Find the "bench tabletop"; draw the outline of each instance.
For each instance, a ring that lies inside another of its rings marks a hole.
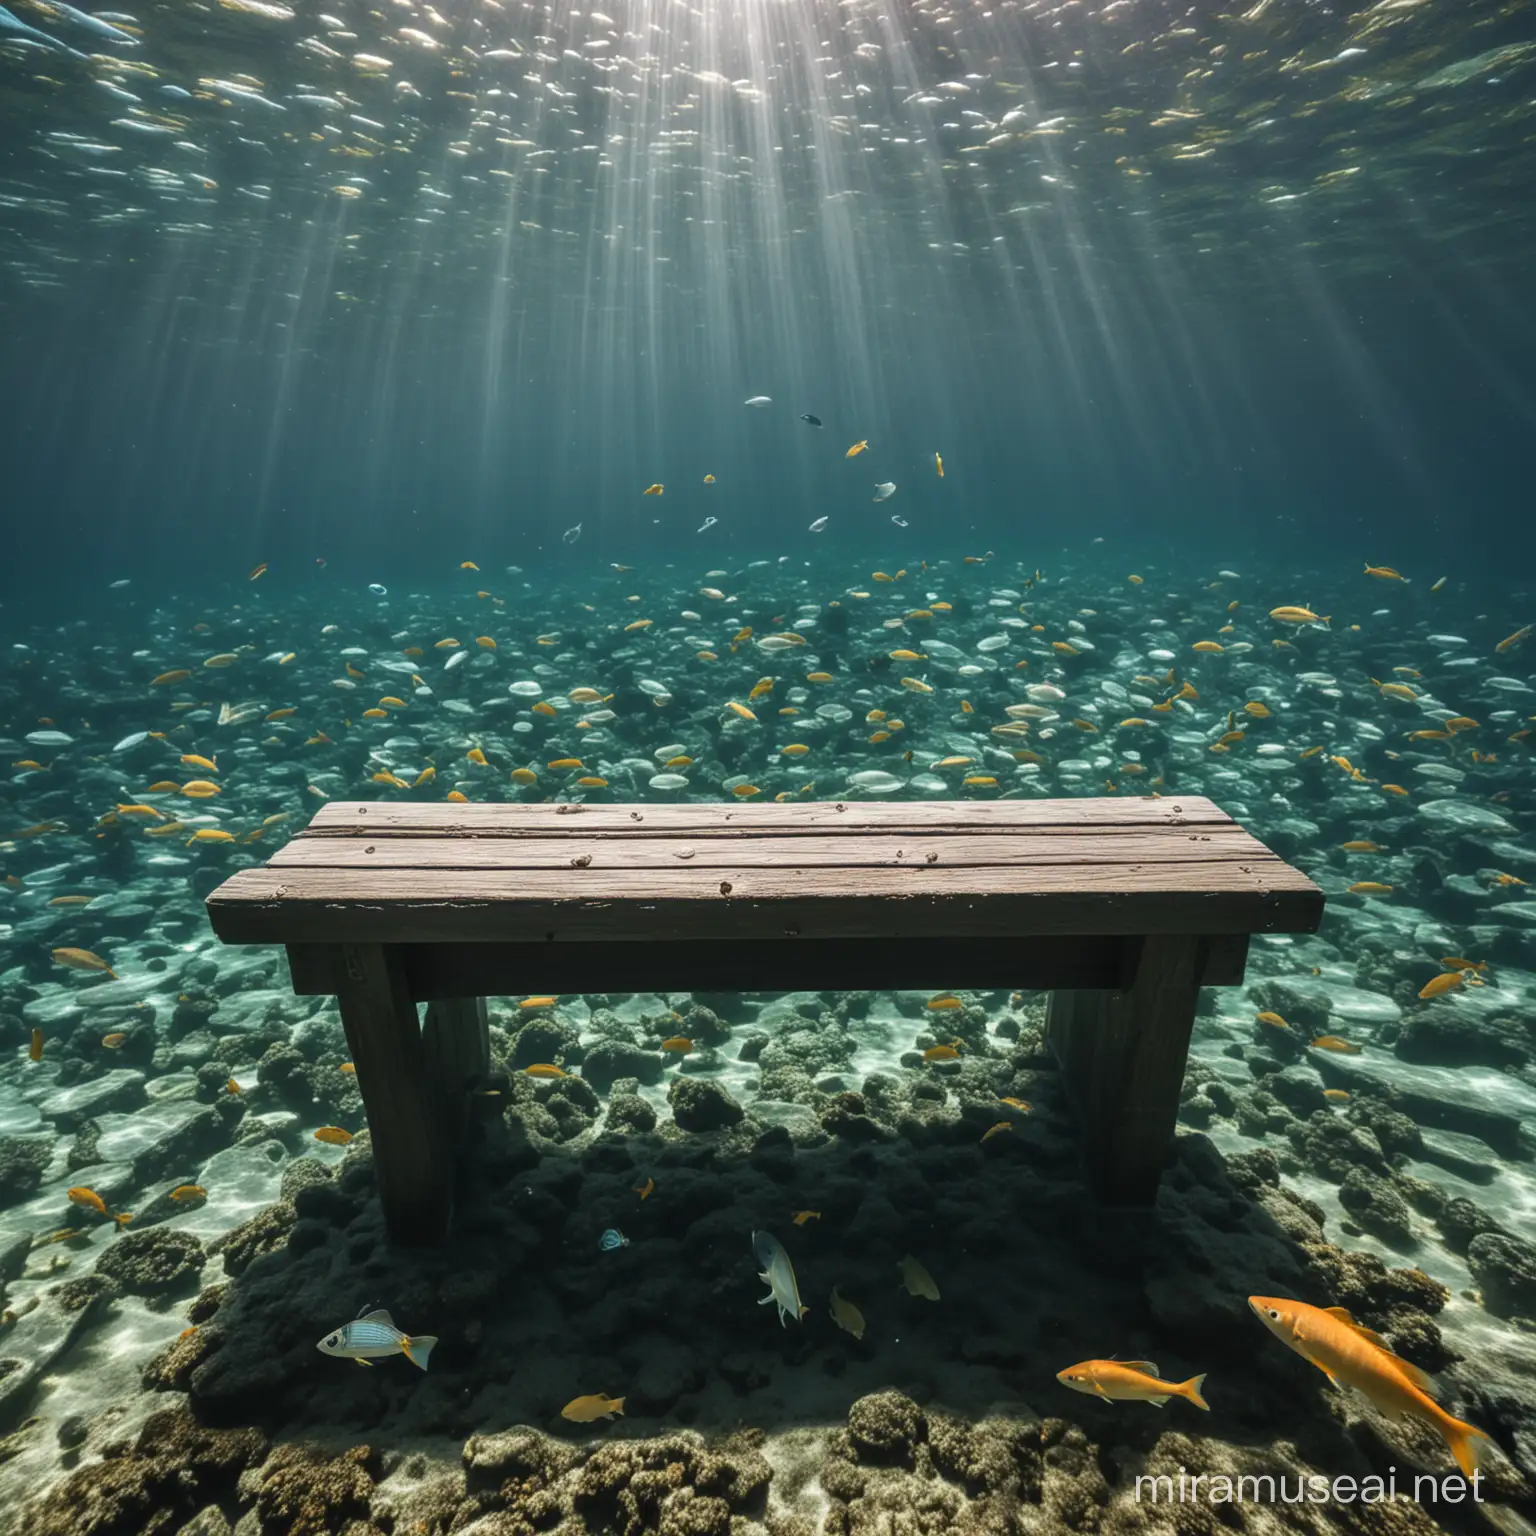
[[[332,803],[263,867],[241,871],[213,892],[207,904],[216,935],[230,943],[672,942],[746,939],[1307,932],[1316,930],[1324,903],[1320,890],[1202,796],[996,802],[836,802],[672,805]]]

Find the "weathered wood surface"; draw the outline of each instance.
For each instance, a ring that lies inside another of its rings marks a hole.
[[[1064,935],[1028,938],[954,938],[934,947],[900,939],[804,940],[788,952],[782,942],[721,939],[682,948],[653,942],[491,943],[420,943],[399,945],[411,996],[418,1001],[475,996],[513,996],[526,993],[665,992],[684,986],[697,992],[769,990],[905,989],[938,992],[947,988],[1121,988],[1132,983],[1142,941],[1133,937]],[[328,996],[336,991],[341,945],[289,944],[286,949],[295,993]],[[1243,978],[1248,935],[1212,936],[1206,948],[1202,985],[1237,985]]]
[[[462,1138],[468,1118],[468,1095],[477,1084],[484,1082],[491,1065],[487,1010],[483,994],[465,995],[462,982],[449,993],[428,1002],[422,1027],[422,1049],[429,1094],[435,1100],[449,1138],[455,1144]],[[329,951],[334,962],[344,960],[344,951],[337,947]]]
[[[378,1186],[390,1237],[404,1244],[431,1244],[446,1232],[451,1212],[452,1169],[448,1127],[439,1101],[429,1089],[418,1011],[410,996],[399,949],[373,944],[348,944],[339,955],[338,1004],[367,1118]]]
[[[1047,1038],[1062,1068],[1068,1095],[1078,1112],[1089,1182],[1097,1198],[1111,1204],[1143,1205],[1152,1203],[1173,1136],[1204,959],[1205,939],[1186,935],[1166,935],[1142,940],[1133,978],[1120,990],[1053,991],[1047,1009]]]
[[[1035,802],[736,806],[331,806],[264,868],[242,871],[218,889],[207,903],[216,933],[228,942],[576,942],[993,937],[1312,931],[1320,918],[1323,897],[1316,887],[1204,799],[1188,798]]]
[[[573,834],[674,835],[786,834],[944,831],[949,828],[995,832],[1015,828],[1150,827],[1236,826],[1232,819],[1204,796],[1169,797],[1091,797],[1053,800],[947,801],[844,801],[748,804],[710,803],[615,805],[567,804],[422,804],[387,802],[331,802],[321,808],[301,836],[369,836],[384,832],[396,835],[487,837],[568,836]]]

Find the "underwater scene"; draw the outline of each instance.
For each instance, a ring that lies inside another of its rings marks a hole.
[[[4,0],[0,42],[0,1536],[937,1536],[941,1533],[1536,1533],[1536,543],[1529,444],[1536,439],[1536,5],[1518,0],[606,0],[602,11],[556,0]],[[961,806],[965,817],[1047,800],[1175,804],[1204,796],[1323,892],[1318,932],[1255,932],[1240,983],[1203,987],[1156,1203],[1098,1201],[1043,991],[939,973],[921,990],[727,990],[555,992],[532,965],[520,993],[485,998],[489,1062],[469,1076],[442,1243],[391,1241],[354,1052],[334,997],[297,989],[281,943],[220,943],[207,898],[280,852],[326,807],[630,807]]]

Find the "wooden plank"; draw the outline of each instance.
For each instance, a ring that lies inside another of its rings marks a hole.
[[[911,940],[881,938],[797,943],[727,939],[699,945],[642,943],[418,944],[402,946],[410,992],[417,1001],[455,996],[469,989],[491,996],[675,991],[916,990],[935,992],[951,987],[990,989],[1116,988],[1129,984],[1141,946],[1139,938],[1061,936],[1045,938]],[[295,991],[302,995],[325,995],[335,991],[334,945],[290,945],[289,953]],[[1247,935],[1226,935],[1210,941],[1202,985],[1236,985],[1243,979]]]
[[[339,974],[338,1003],[369,1125],[373,1161],[388,1234],[393,1241],[408,1245],[436,1243],[446,1233],[452,1204],[452,1166],[441,1116],[428,1090],[416,1004],[412,1003],[400,950],[376,943],[343,944],[333,959]]]
[[[1131,983],[1123,989],[1052,994],[1047,1017],[1047,1037],[1062,1067],[1066,1088],[1079,1114],[1089,1180],[1096,1197],[1110,1204],[1147,1205],[1153,1203],[1172,1140],[1204,959],[1204,940],[1184,934],[1145,938]]]
[[[302,836],[376,836],[386,831],[404,836],[568,836],[578,825],[585,835],[609,833],[728,834],[744,827],[757,836],[777,832],[898,830],[961,828],[981,829],[1153,825],[1235,825],[1211,800],[1200,796],[1137,797],[1121,796],[1047,800],[949,801],[867,801],[748,804],[712,803],[613,805],[575,804],[420,804],[397,802],[332,802],[321,808]]]
[[[1169,867],[1083,865],[949,870],[941,866],[849,871],[801,869],[483,871],[468,881],[457,871],[253,869],[239,872],[208,898],[214,932],[226,942],[458,941],[761,939],[970,935],[999,937],[1060,934],[1312,932],[1320,920],[1324,898],[1315,885],[1275,858],[1240,862],[1208,862]]]
[[[462,978],[456,988],[449,985],[445,977],[445,984],[428,1003],[421,1033],[425,1075],[451,1143],[458,1145],[468,1124],[469,1095],[473,1088],[484,1081],[491,1067],[487,1013],[483,996],[464,996]],[[401,949],[409,973],[409,946]],[[408,981],[415,999],[421,996]]]
[[[1226,828],[1082,829],[1003,835],[984,833],[917,836],[870,834],[855,837],[814,834],[787,836],[600,838],[475,838],[400,837],[296,839],[268,860],[269,869],[349,868],[361,871],[386,868],[453,869],[616,869],[776,867],[790,860],[799,868],[941,865],[949,868],[1046,864],[1178,864],[1226,861],[1274,860],[1274,854],[1235,824]]]

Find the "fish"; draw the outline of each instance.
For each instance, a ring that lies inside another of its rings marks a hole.
[[[611,1398],[600,1393],[576,1397],[561,1409],[561,1416],[576,1423],[589,1423],[616,1415],[623,1415],[625,1397]]]
[[[808,530],[813,533],[819,533],[825,530],[829,522],[829,517],[823,516],[816,519],[809,525]]]
[[[1323,622],[1316,613],[1302,605],[1286,605],[1270,610],[1269,617],[1279,622],[1295,624],[1305,624]]]
[[[1205,1373],[1177,1383],[1164,1380],[1156,1364],[1148,1361],[1086,1360],[1059,1372],[1056,1380],[1075,1391],[1115,1401],[1139,1401],[1161,1409],[1171,1397],[1178,1397],[1205,1411],[1210,1409],[1202,1394]]]
[[[583,523],[578,523],[571,528],[566,530],[562,535],[563,542],[569,545],[574,544],[580,538],[583,527]]]
[[[660,1050],[676,1053],[680,1055],[686,1055],[694,1050],[694,1042],[689,1038],[682,1036],[675,1036],[661,1042]]]
[[[632,1191],[637,1194],[642,1202],[654,1192],[656,1186],[653,1178],[648,1177],[643,1185],[635,1186]]]
[[[712,484],[716,483],[716,477],[712,474],[706,474],[703,478],[703,484]]]
[[[873,501],[879,502],[887,499],[895,493],[897,487],[894,482],[885,482],[876,484]]]
[[[1536,631],[1536,625],[1526,625],[1499,642],[1494,647],[1495,652],[1501,654],[1506,653],[1522,643]]]
[[[1444,972],[1431,979],[1416,995],[1421,1000],[1429,1000],[1464,985],[1464,974],[1458,970]]]
[[[945,473],[943,460],[940,454],[935,452],[934,456],[937,478],[944,478]]]
[[[538,1063],[527,1066],[523,1070],[525,1075],[536,1078],[562,1078],[570,1075],[557,1065],[550,1063]]]
[[[753,1249],[758,1261],[764,1267],[757,1278],[769,1286],[769,1294],[760,1301],[760,1305],[777,1304],[779,1322],[783,1328],[786,1316],[801,1322],[809,1310],[801,1301],[794,1269],[787,1253],[773,1235],[755,1230],[752,1235]]]
[[[941,1299],[938,1286],[925,1266],[909,1253],[897,1264],[901,1274],[901,1285],[911,1296],[936,1302]]]
[[[0,38],[15,37],[58,51],[78,60],[87,61],[89,56],[71,47],[53,36],[23,22],[4,6],[0,4]],[[120,583],[112,583],[115,588]]]
[[[960,1056],[960,1051],[950,1044],[940,1044],[925,1049],[922,1053],[925,1062],[932,1063],[957,1060]]]
[[[1328,1100],[1338,1102],[1346,1101],[1351,1097],[1346,1090],[1334,1088],[1323,1089],[1323,1097]]]
[[[994,1124],[985,1131],[979,1140],[984,1143],[996,1135],[1003,1132],[1010,1132],[1015,1128],[1012,1121],[1002,1121]]]
[[[929,1011],[950,1011],[960,1009],[964,1007],[963,1001],[952,994],[940,994],[928,1000],[925,1006]]]
[[[812,414],[802,413],[798,419],[816,428],[820,428],[824,425],[820,418]]]
[[[862,1341],[866,1326],[865,1319],[857,1307],[840,1296],[838,1288],[834,1287],[830,1300],[830,1315],[835,1324],[857,1340]]]
[[[1363,1048],[1337,1036],[1331,1035],[1322,1035],[1309,1041],[1310,1047],[1322,1049],[1339,1054],[1361,1054]]]
[[[29,1060],[35,1063],[42,1059],[45,1040],[44,1032],[38,1028],[31,1029],[28,1053]]]
[[[68,968],[82,971],[103,973],[113,980],[117,979],[116,973],[105,960],[91,951],[81,948],[67,946],[54,949],[51,955],[54,962]]]
[[[182,1204],[205,1200],[208,1192],[202,1186],[194,1184],[185,1184],[177,1187],[169,1192],[167,1198]]]
[[[401,1354],[423,1371],[427,1370],[431,1352],[439,1341],[437,1336],[407,1334],[398,1329],[388,1311],[383,1309],[361,1313],[357,1319],[328,1334],[317,1346],[319,1351],[328,1355],[355,1360],[365,1365],[373,1360]]]
[[[1255,1017],[1257,1022],[1280,1029],[1289,1029],[1289,1024],[1282,1016],[1273,1011],[1266,1010],[1257,1013]]]
[[[1347,889],[1349,893],[1363,895],[1381,895],[1390,894],[1394,888],[1390,885],[1372,881],[1359,881],[1351,884]]]
[[[600,1251],[610,1252],[622,1247],[628,1246],[630,1241],[622,1232],[615,1228],[607,1228],[601,1235],[599,1242]]]
[[[269,565],[264,562],[255,566],[249,574],[247,580],[253,582],[257,580],[269,571]]]
[[[1339,1385],[1355,1389],[1389,1420],[1414,1419],[1437,1431],[1445,1441],[1463,1475],[1471,1479],[1490,1440],[1483,1431],[1450,1415],[1428,1394],[1432,1384],[1427,1374],[1396,1354],[1382,1337],[1356,1322],[1343,1307],[1321,1308],[1289,1298],[1250,1296],[1249,1307],[1272,1334]]]
[[[1364,567],[1363,574],[1382,580],[1405,580],[1395,568],[1387,566],[1372,566],[1368,564]]]
[[[552,995],[539,995],[521,999],[518,1005],[520,1009],[525,1010],[552,1008],[557,1005],[557,998]]]
[[[325,1126],[313,1131],[313,1138],[320,1142],[331,1145],[344,1146],[349,1144],[355,1139],[353,1133],[343,1128],[332,1126]]]
[[[1378,853],[1384,851],[1381,846],[1370,840],[1353,840],[1339,845],[1342,851],[1357,853]]]
[[[73,1187],[66,1190],[66,1196],[69,1201],[79,1207],[90,1210],[104,1218],[110,1214],[106,1203],[98,1193],[88,1187]]]
[[[1032,1106],[1029,1102],[1013,1096],[1002,1096],[998,1102],[1025,1113],[1032,1113]]]
[[[706,531],[717,524],[718,519],[711,515],[706,517],[704,521],[695,532],[701,533]],[[638,625],[631,625],[630,628],[640,627]],[[648,620],[644,623],[648,626],[651,621]]]
[[[1438,963],[1447,968],[1459,971],[1473,971],[1481,973],[1488,969],[1488,963],[1484,961],[1472,961],[1462,957],[1441,957]]]
[[[653,483],[644,490],[642,494],[646,496],[661,496],[664,492],[664,485],[661,483]]]
[[[822,1214],[819,1210],[801,1210],[793,1214],[794,1225],[801,1226],[812,1220],[820,1221]]]
[[[128,1038],[125,1032],[118,1031],[106,1034],[101,1038],[101,1043],[104,1048],[116,1050],[121,1048]]]
[[[868,440],[860,440],[852,445],[845,453],[845,459],[851,459],[868,450],[869,445]]]
[[[768,406],[772,404],[772,398],[765,395],[759,395],[748,398],[744,403],[745,407],[759,408]]]

